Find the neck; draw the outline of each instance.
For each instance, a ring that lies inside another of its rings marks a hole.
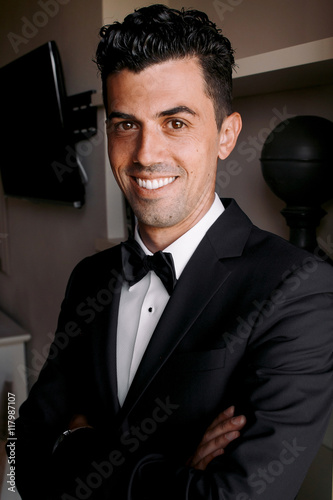
[[[182,234],[175,233],[172,231],[168,231],[169,228],[152,228],[142,227],[139,223],[139,230],[140,236],[143,242],[148,249],[153,253],[161,250],[162,251],[170,245],[179,238]]]

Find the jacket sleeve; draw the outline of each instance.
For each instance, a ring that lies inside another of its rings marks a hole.
[[[251,326],[248,334],[233,338],[228,347],[233,354],[238,346],[246,342],[246,360],[242,388],[248,424],[238,439],[227,447],[223,455],[214,459],[203,472],[177,464],[177,449],[172,458],[160,455],[152,455],[145,457],[135,466],[129,485],[127,498],[131,500],[170,500],[278,500],[294,500],[309,467],[321,443],[332,410],[333,392],[333,274],[330,266],[314,260],[314,268],[308,264],[285,277],[283,283],[274,291],[275,301],[263,301],[257,317],[242,318]]]

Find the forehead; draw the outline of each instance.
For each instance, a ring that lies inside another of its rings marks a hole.
[[[205,83],[201,67],[196,58],[170,60],[152,65],[138,73],[125,69],[118,73],[109,75],[106,83],[108,107],[108,114],[114,111],[133,112],[142,110],[159,112],[168,108],[181,105],[200,107],[200,105],[206,106],[213,105],[205,91]]]

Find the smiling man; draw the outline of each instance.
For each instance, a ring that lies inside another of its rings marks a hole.
[[[96,58],[102,76],[110,164],[114,175],[138,219],[134,239],[81,261],[72,273],[62,307],[54,345],[67,333],[69,339],[64,349],[52,349],[43,371],[22,408],[17,423],[17,481],[23,500],[54,498],[65,500],[92,498],[100,500],[293,500],[321,442],[331,410],[333,391],[333,274],[331,268],[317,258],[294,247],[282,239],[255,227],[232,199],[219,199],[214,191],[218,157],[224,161],[235,146],[241,127],[241,116],[231,108],[231,78],[234,59],[230,43],[204,13],[155,5],[137,10],[122,22],[103,27]],[[31,479],[38,473],[38,492]],[[35,447],[35,437],[38,430],[39,442]],[[306,272],[310,261],[312,273]]]
[[[233,148],[241,128],[241,119],[239,113],[233,113],[225,118],[222,124],[216,122],[214,103],[206,91],[203,71],[198,58],[193,56],[180,59],[172,59],[150,66],[138,73],[126,69],[107,78],[107,89],[109,157],[114,176],[133,209],[139,221],[141,237],[148,243],[152,251],[162,250],[194,226],[208,211],[214,200],[215,181],[217,158],[225,159]]]
[[[217,158],[225,159],[233,148],[241,128],[241,118],[237,112],[225,117],[223,124],[217,124],[213,102],[206,91],[203,71],[198,58],[193,56],[179,59],[173,59],[149,66],[137,74],[127,69],[107,78],[107,84],[109,158],[114,175],[139,220],[140,234],[152,251],[162,250],[194,226],[208,211],[214,200],[215,181]]]

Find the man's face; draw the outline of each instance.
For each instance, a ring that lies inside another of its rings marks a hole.
[[[113,173],[121,189],[127,198],[138,219],[140,227],[178,227],[185,233],[206,213],[214,199],[215,177],[222,133],[217,128],[213,103],[203,90],[205,85],[200,66],[195,58],[181,60],[173,60],[153,65],[137,74],[126,69],[117,74],[110,75],[107,80],[108,122],[107,128],[109,157]]]

